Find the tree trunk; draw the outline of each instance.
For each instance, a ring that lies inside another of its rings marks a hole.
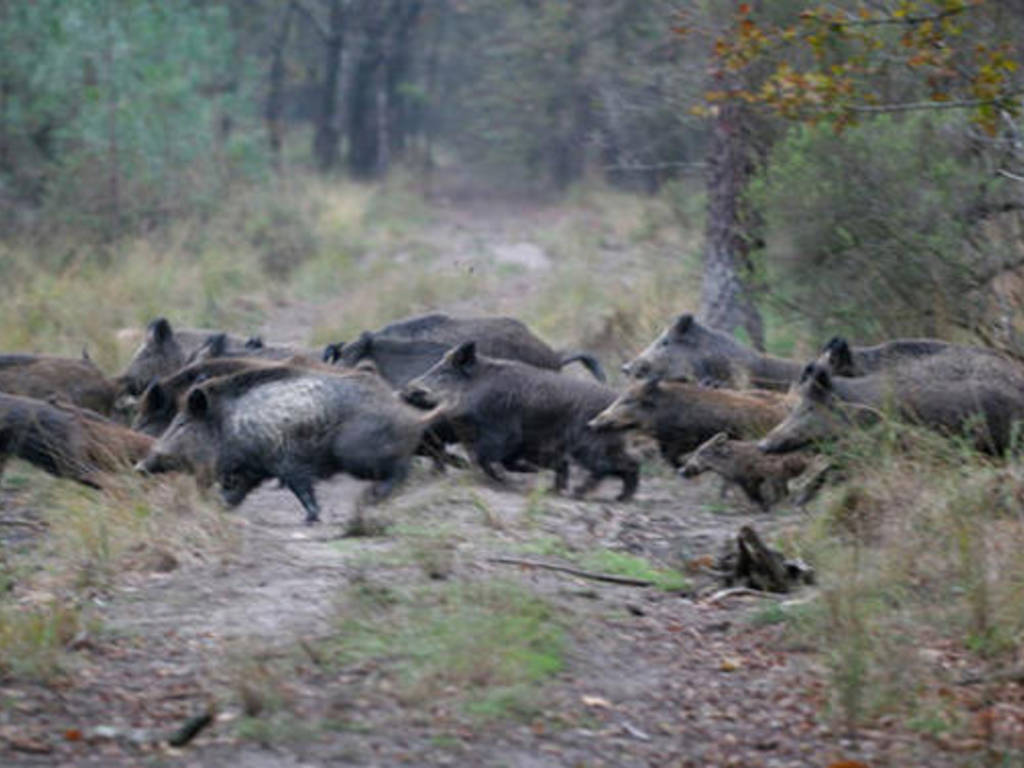
[[[371,178],[376,174],[379,157],[378,150],[379,127],[377,119],[377,70],[380,60],[376,40],[367,40],[366,47],[360,54],[356,64],[349,90],[348,121],[348,153],[347,164],[351,173],[358,178]]]
[[[313,150],[319,170],[323,172],[329,172],[337,165],[338,157],[339,130],[336,121],[338,83],[340,74],[342,48],[344,39],[344,8],[341,0],[331,0],[329,26],[324,43],[324,76],[320,99],[320,110],[315,132]]]
[[[741,326],[746,330],[752,344],[760,350],[764,349],[763,323],[743,278],[751,272],[750,253],[751,238],[748,228],[751,218],[742,198],[755,167],[752,131],[743,105],[726,101],[718,106],[713,122],[707,165],[707,186],[708,204],[700,318],[710,326],[729,333]]]
[[[268,91],[265,112],[265,120],[272,166],[278,174],[281,170],[281,154],[284,135],[284,122],[283,117],[285,73],[284,52],[291,26],[293,7],[290,3],[284,13],[280,28],[272,43],[271,63],[268,75]]]

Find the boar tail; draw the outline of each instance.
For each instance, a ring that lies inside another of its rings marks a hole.
[[[606,382],[606,375],[603,368],[598,360],[591,354],[575,351],[564,351],[560,353],[560,368],[572,362],[579,362],[584,365],[597,380],[601,382]]]

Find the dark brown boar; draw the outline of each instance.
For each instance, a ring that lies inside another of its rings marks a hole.
[[[786,497],[789,493],[788,481],[802,474],[809,466],[809,458],[803,454],[768,455],[762,452],[754,442],[730,439],[727,433],[719,432],[700,446],[692,453],[679,471],[682,477],[695,477],[707,471],[715,472],[727,481],[738,484],[749,499],[767,512],[771,506]]]
[[[44,400],[54,397],[104,415],[110,414],[115,400],[116,388],[85,354],[81,359],[38,355],[8,354],[0,356],[0,392]]]
[[[173,329],[167,318],[159,317],[148,324],[143,342],[136,350],[125,371],[115,379],[119,395],[139,396],[152,381],[176,372],[213,336],[218,336],[218,331],[195,329]],[[239,336],[225,335],[226,348],[232,351],[243,351],[248,340]]]
[[[319,356],[315,351],[294,345],[265,343],[259,336],[250,337],[239,347],[239,338],[226,333],[220,332],[211,335],[193,352],[186,358],[185,366],[211,359],[230,357],[240,357],[260,359],[271,361],[285,361],[295,358],[300,358],[314,362]]]
[[[826,366],[816,362],[807,365],[796,390],[796,404],[786,418],[757,444],[765,452],[782,452],[797,449],[809,443],[835,437],[850,429],[873,423],[886,414],[942,432],[966,435],[979,449],[1000,454],[1008,448],[1024,413],[1024,376],[1019,368],[1000,358],[936,354],[904,366],[858,378],[833,377]]]
[[[455,317],[438,313],[408,318],[385,326],[373,334],[372,338],[386,338],[433,342],[449,348],[468,341],[475,342],[479,353],[485,356],[510,360],[516,360],[544,369],[559,370],[571,362],[581,362],[598,381],[606,381],[603,368],[594,356],[580,351],[570,350],[557,351],[530,331],[528,327],[518,319],[502,316]]]
[[[614,399],[616,392],[598,383],[564,376],[517,361],[496,359],[477,354],[474,342],[466,342],[448,351],[430,370],[408,383],[403,391],[406,398],[419,406],[432,406],[443,400],[449,403],[445,418],[482,470],[492,479],[503,481],[494,464],[510,469],[541,467],[555,469],[555,490],[564,490],[568,483],[570,458],[589,470],[589,477],[574,490],[579,497],[592,489],[606,476],[618,477],[623,482],[619,500],[632,498],[639,482],[639,463],[626,453],[623,439],[617,434],[596,434],[587,429],[586,422]]]
[[[730,335],[703,325],[690,314],[682,314],[651,345],[632,361],[623,366],[623,371],[631,377],[686,380],[737,389],[753,387],[785,391],[799,379],[804,367],[804,362],[762,354],[743,345]],[[898,339],[870,347],[851,347],[837,336],[826,345],[823,355],[836,366],[834,374],[844,376],[861,376],[910,362],[934,354],[941,353],[953,346],[947,342],[935,339]],[[961,347],[960,349],[989,353],[977,348]]]
[[[12,456],[25,460],[55,476],[68,478],[92,487],[102,488],[106,474],[125,470],[147,454],[153,442],[152,438],[136,433],[93,412],[64,403],[52,403],[30,398],[0,393],[0,472],[8,458]]]
[[[765,391],[741,392],[711,389],[690,383],[677,381],[668,382],[653,379],[633,384],[612,403],[589,422],[592,429],[618,431],[635,429],[656,439],[663,457],[674,467],[680,466],[682,455],[690,452],[720,431],[739,439],[762,436],[786,416],[788,399],[784,393]]]
[[[265,479],[274,478],[291,490],[305,508],[307,524],[319,520],[319,508],[314,491],[313,481],[341,472],[374,482],[367,494],[370,501],[382,500],[406,476],[412,455],[437,412],[425,414],[401,402],[386,383],[376,375],[359,372],[344,375],[324,373],[297,366],[278,365],[244,370],[197,384],[188,391],[184,407],[137,468],[148,473],[181,469],[193,472],[202,486],[218,482],[225,502],[234,507]]]
[[[999,353],[994,350],[978,347],[955,345],[938,339],[895,339],[874,346],[854,348],[842,337],[836,336],[829,340],[823,348],[817,362],[828,366],[833,376],[858,377],[900,366],[911,364],[926,357],[941,355],[963,357],[999,357]]]

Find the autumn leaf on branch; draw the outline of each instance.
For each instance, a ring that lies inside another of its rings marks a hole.
[[[724,84],[722,89],[709,91],[709,102],[735,98],[764,108],[786,119],[813,123],[829,121],[838,129],[856,122],[861,114],[928,109],[965,109],[971,112],[973,122],[991,136],[997,132],[1001,115],[1019,115],[1022,91],[1013,41],[1000,39],[999,4],[982,0],[904,0],[887,12],[860,2],[845,9],[810,7],[794,12],[785,22],[774,21],[745,3],[739,4],[726,32],[718,36],[712,48],[712,76]]]

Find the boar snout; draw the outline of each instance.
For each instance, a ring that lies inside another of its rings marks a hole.
[[[678,470],[678,476],[686,478],[691,478],[699,475],[700,471],[693,463],[688,462]]]
[[[428,389],[419,385],[411,385],[405,387],[402,392],[402,396],[405,401],[414,406],[427,409],[432,408],[437,405],[437,397]]]

